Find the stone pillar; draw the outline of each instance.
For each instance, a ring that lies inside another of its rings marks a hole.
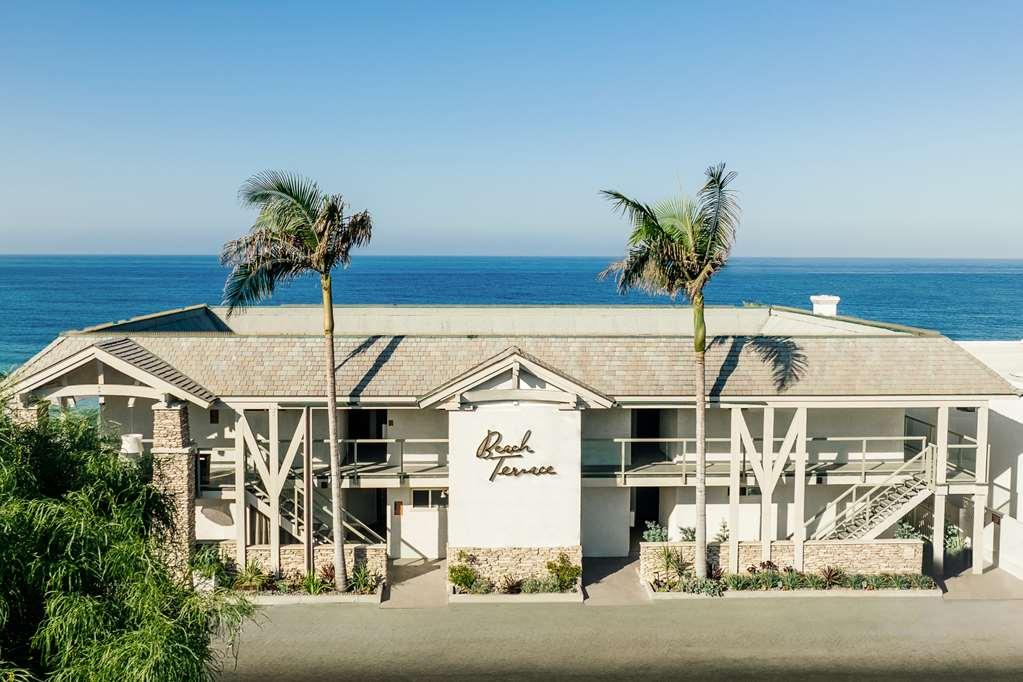
[[[26,405],[16,402],[12,403],[11,408],[12,419],[17,424],[28,426],[36,425],[48,416],[49,406],[48,402],[43,401]]]
[[[169,496],[172,526],[167,530],[168,557],[173,568],[185,571],[195,543],[195,496],[196,449],[190,439],[187,404],[178,402],[158,403],[153,406],[153,485]]]

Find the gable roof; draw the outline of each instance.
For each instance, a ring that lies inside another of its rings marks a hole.
[[[396,397],[421,399],[510,348],[597,394],[617,398],[628,396],[685,396],[694,393],[694,368],[691,337],[663,336],[384,336],[336,337],[338,396],[350,399]],[[966,351],[942,336],[884,335],[880,336],[743,337],[723,336],[712,338],[706,357],[707,392],[718,397],[820,396],[1015,396],[1016,390]],[[214,396],[305,397],[325,394],[322,336],[264,336],[211,333],[142,333],[128,336],[132,342]],[[107,336],[98,333],[68,336],[18,370],[15,380],[34,374],[92,345],[126,338],[123,334]],[[788,365],[798,368],[780,386],[778,368]]]

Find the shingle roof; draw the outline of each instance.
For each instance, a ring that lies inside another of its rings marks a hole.
[[[97,348],[157,378],[207,402],[213,401],[217,396],[202,385],[193,380],[148,350],[129,338],[123,337],[95,343]]]
[[[610,396],[681,396],[694,392],[692,339],[684,337],[454,336],[374,336],[336,338],[338,396],[367,397],[421,396],[513,345],[593,389]],[[873,337],[716,337],[707,351],[707,384],[710,394],[727,397],[774,396],[1013,395],[1012,387],[968,353],[942,336],[889,335]],[[153,333],[130,335],[131,341],[210,393],[220,396],[314,396],[324,393],[322,337]],[[22,378],[92,344],[114,341],[99,334],[71,335],[17,372]]]

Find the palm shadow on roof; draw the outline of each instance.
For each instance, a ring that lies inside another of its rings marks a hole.
[[[766,364],[771,366],[772,380],[778,392],[784,392],[804,376],[808,364],[806,355],[792,337],[784,336],[735,336],[731,337],[714,337],[708,345],[708,349],[731,342],[714,383],[709,392],[710,396],[720,396],[737,367],[744,349],[749,348]]]
[[[352,389],[350,395],[354,397],[360,396],[370,383],[391,358],[395,351],[405,338],[404,334],[399,336],[392,336],[385,346],[379,352],[369,368]],[[345,357],[334,369],[335,373],[354,358],[367,352],[377,344],[384,336],[376,335],[367,338],[348,353]]]

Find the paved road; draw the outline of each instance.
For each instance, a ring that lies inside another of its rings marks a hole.
[[[264,609],[265,623],[246,629],[236,669],[229,663],[223,679],[234,680],[433,679],[487,675],[493,678],[546,679],[556,677],[615,678],[657,677],[731,679],[738,678],[779,679],[788,677],[842,679],[1020,679],[1023,668],[1023,601],[944,601],[940,599],[820,599],[720,600],[650,603],[630,606],[548,605],[459,605],[437,609],[379,609],[369,606],[339,605],[287,606]]]

